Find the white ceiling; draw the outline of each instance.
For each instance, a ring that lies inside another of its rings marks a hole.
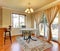
[[[30,2],[30,6],[35,10],[44,6],[56,0],[0,0],[0,6],[7,7],[7,8],[16,9],[22,11],[24,11],[28,6],[29,1]]]

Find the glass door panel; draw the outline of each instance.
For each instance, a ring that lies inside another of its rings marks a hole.
[[[41,36],[44,36],[44,25],[45,24],[41,23],[39,25],[39,31]]]
[[[54,40],[58,40],[58,13],[52,24],[52,39]]]

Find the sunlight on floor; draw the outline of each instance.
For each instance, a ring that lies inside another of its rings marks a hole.
[[[19,43],[15,42],[16,43],[12,44],[11,49],[11,51],[22,51],[21,47],[20,47]]]

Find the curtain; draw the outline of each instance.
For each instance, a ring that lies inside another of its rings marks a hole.
[[[48,36],[48,40],[49,42],[52,38],[51,26],[51,25],[54,20],[54,18],[55,18],[58,11],[58,7],[56,6],[54,7],[53,7],[49,9],[45,10],[45,12],[48,24],[49,31]]]
[[[59,9],[58,14],[58,19],[59,17],[58,21],[59,19],[58,30],[58,40],[60,44],[60,9]],[[59,5],[58,8],[59,8],[60,8],[60,7]]]
[[[41,35],[39,33],[39,25],[41,18],[43,14],[42,12],[37,12],[39,13],[35,13],[35,15],[34,19],[36,22],[37,34],[36,32],[37,36]]]

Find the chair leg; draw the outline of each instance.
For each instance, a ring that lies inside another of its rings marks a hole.
[[[9,35],[11,43],[12,43],[11,32],[9,32]]]
[[[6,32],[5,32],[4,43],[5,45],[6,37]]]

